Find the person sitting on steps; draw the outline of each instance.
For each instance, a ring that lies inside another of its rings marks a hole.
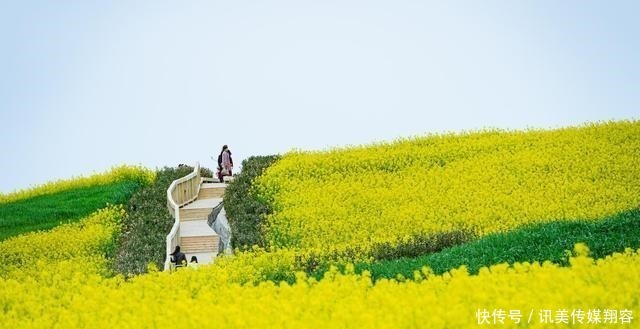
[[[195,255],[193,255],[190,260],[189,267],[193,268],[197,268],[199,265],[197,258]]]
[[[169,254],[173,257],[171,257],[171,262],[175,263],[176,268],[182,267],[186,267],[187,266],[187,262],[186,255],[180,251],[180,246],[176,246],[173,253]]]

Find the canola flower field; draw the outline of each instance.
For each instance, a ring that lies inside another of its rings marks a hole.
[[[490,131],[428,136],[375,145],[318,152],[293,152],[286,154],[258,179],[256,193],[273,205],[274,213],[267,218],[264,233],[270,246],[321,251],[329,248],[341,250],[357,246],[365,250],[378,243],[399,243],[414,235],[444,232],[469,231],[478,236],[511,230],[527,224],[561,220],[593,220],[637,207],[640,201],[640,121],[621,121],[580,126],[548,131]]]
[[[576,244],[570,267],[561,267],[548,263],[518,263],[510,267],[505,264],[484,268],[478,275],[470,276],[464,267],[439,275],[434,275],[426,268],[415,272],[411,280],[380,280],[373,284],[368,273],[354,274],[350,268],[345,274],[330,270],[322,280],[310,279],[300,272],[294,284],[267,282],[256,284],[238,284],[237,277],[253,275],[251,268],[238,266],[232,259],[224,259],[212,266],[184,270],[173,273],[155,271],[126,280],[121,275],[109,277],[100,272],[106,261],[100,254],[98,246],[110,239],[109,233],[122,215],[122,210],[116,208],[100,211],[83,222],[88,230],[96,233],[94,242],[87,241],[79,248],[71,244],[59,243],[55,252],[46,253],[42,259],[29,258],[33,263],[25,267],[5,269],[0,277],[0,323],[7,328],[194,328],[219,326],[233,328],[416,328],[466,328],[501,320],[505,327],[592,327],[596,324],[614,324],[623,328],[638,328],[633,311],[638,308],[640,283],[636,276],[640,268],[640,250],[628,250],[597,261],[588,258],[588,247]],[[11,250],[10,246],[28,242],[44,249],[56,239],[82,238],[86,235],[81,227],[65,227],[66,232],[53,231],[5,241],[0,246],[3,251]],[[24,254],[36,254],[27,249]]]
[[[53,272],[58,276],[74,275],[74,270],[79,268],[82,275],[92,273],[108,275],[107,258],[113,252],[114,244],[120,229],[120,225],[125,214],[123,206],[111,206],[95,212],[91,215],[78,222],[62,225],[48,231],[33,232],[10,238],[0,243],[0,250],[3,260],[0,264],[0,277],[13,280],[31,280]],[[57,272],[52,269],[63,269],[70,268]]]
[[[640,123],[624,121],[549,131],[513,132],[489,132],[434,136],[378,145],[325,152],[293,152],[285,155],[259,178],[256,191],[276,209],[267,219],[264,233],[269,239],[270,251],[257,248],[218,259],[213,265],[182,269],[176,272],[160,272],[151,264],[148,273],[127,278],[111,271],[114,243],[121,232],[125,210],[119,205],[99,210],[77,222],[43,232],[30,233],[0,241],[0,323],[2,328],[190,328],[211,327],[240,328],[595,328],[640,328],[637,317],[640,304],[640,250],[629,249],[598,260],[590,259],[588,245],[575,244],[567,267],[547,262],[499,264],[479,269],[478,275],[470,275],[465,266],[437,275],[425,267],[414,272],[412,277],[373,281],[369,272],[355,273],[353,265],[347,264],[345,272],[332,268],[319,280],[297,271],[293,283],[268,280],[268,274],[284,269],[295,271],[294,263],[301,252],[318,252],[325,245],[370,247],[376,242],[400,241],[415,234],[470,228],[479,235],[504,231],[535,222],[582,219],[597,220],[603,216],[639,207],[638,170],[635,165],[640,153]],[[404,198],[386,193],[387,189],[406,194]],[[368,221],[360,212],[371,215]],[[399,227],[392,220],[403,221]]]

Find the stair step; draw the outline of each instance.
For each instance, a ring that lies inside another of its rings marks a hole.
[[[223,183],[221,183],[217,182],[217,178],[216,177],[216,182],[212,183],[206,183],[206,182],[201,184],[201,188],[226,188],[227,184]]]
[[[180,208],[180,219],[181,221],[186,220],[207,219],[210,213],[212,212],[213,208],[206,208],[186,209],[182,208],[181,210]]]
[[[187,257],[187,260],[190,262],[192,256],[196,256],[197,259],[199,264],[201,265],[213,263],[216,257],[217,253],[209,252],[194,252],[190,253],[185,253]],[[187,266],[192,266],[191,263]]]
[[[207,236],[196,236],[182,237],[180,242],[181,250],[186,253],[203,252],[212,252],[217,253],[220,239],[219,235],[209,235]]]
[[[208,246],[194,246],[192,247],[186,248],[185,253],[198,253],[211,252],[215,254],[219,253],[218,252],[218,249],[214,247]]]
[[[222,198],[223,194],[224,194],[225,188],[223,187],[213,187],[209,188],[201,188],[198,195],[198,199],[218,198]]]
[[[186,247],[185,253],[207,252],[211,252],[213,251],[217,252],[217,250],[215,247],[209,246],[191,246],[187,248]]]
[[[195,220],[181,221],[179,232],[181,237],[207,236],[211,236],[216,235],[216,232],[208,225],[207,220]]]

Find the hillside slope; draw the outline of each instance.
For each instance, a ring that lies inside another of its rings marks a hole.
[[[42,185],[8,194],[0,195],[0,241],[9,237],[33,231],[50,229],[64,223],[74,222],[109,204],[123,204],[132,196],[134,192],[154,179],[155,174],[147,169],[131,166],[120,166],[103,173],[46,183]]]
[[[362,250],[366,257],[376,245],[400,245],[419,237],[427,237],[449,232],[470,232],[473,238],[493,233],[509,231],[527,224],[555,221],[596,220],[638,207],[640,203],[640,132],[640,121],[622,121],[593,124],[554,130],[508,131],[488,131],[430,136],[374,145],[319,152],[293,152],[286,154],[257,179],[257,188],[262,198],[270,203],[275,212],[267,218],[264,233],[269,245],[275,247],[301,248],[307,250]]]

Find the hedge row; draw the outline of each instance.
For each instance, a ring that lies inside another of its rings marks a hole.
[[[172,181],[185,176],[193,171],[193,167],[181,166],[177,168],[165,167],[157,172],[155,182],[148,186],[143,188],[133,195],[126,206],[127,215],[124,219],[122,233],[119,239],[116,257],[114,265],[116,271],[126,275],[133,275],[147,272],[148,263],[154,263],[160,268],[164,266],[166,245],[166,236],[170,231],[174,221],[167,208],[166,192]],[[201,175],[208,177],[212,176],[211,170],[201,167]]]
[[[224,197],[224,206],[232,232],[231,244],[234,248],[238,248],[243,250],[251,247],[255,245],[262,247],[267,247],[265,241],[262,229],[262,224],[266,215],[272,212],[271,207],[265,202],[259,199],[251,190],[254,179],[261,175],[263,171],[280,158],[277,154],[270,156],[253,156],[243,161],[242,166],[242,170],[229,185],[226,189]]]

